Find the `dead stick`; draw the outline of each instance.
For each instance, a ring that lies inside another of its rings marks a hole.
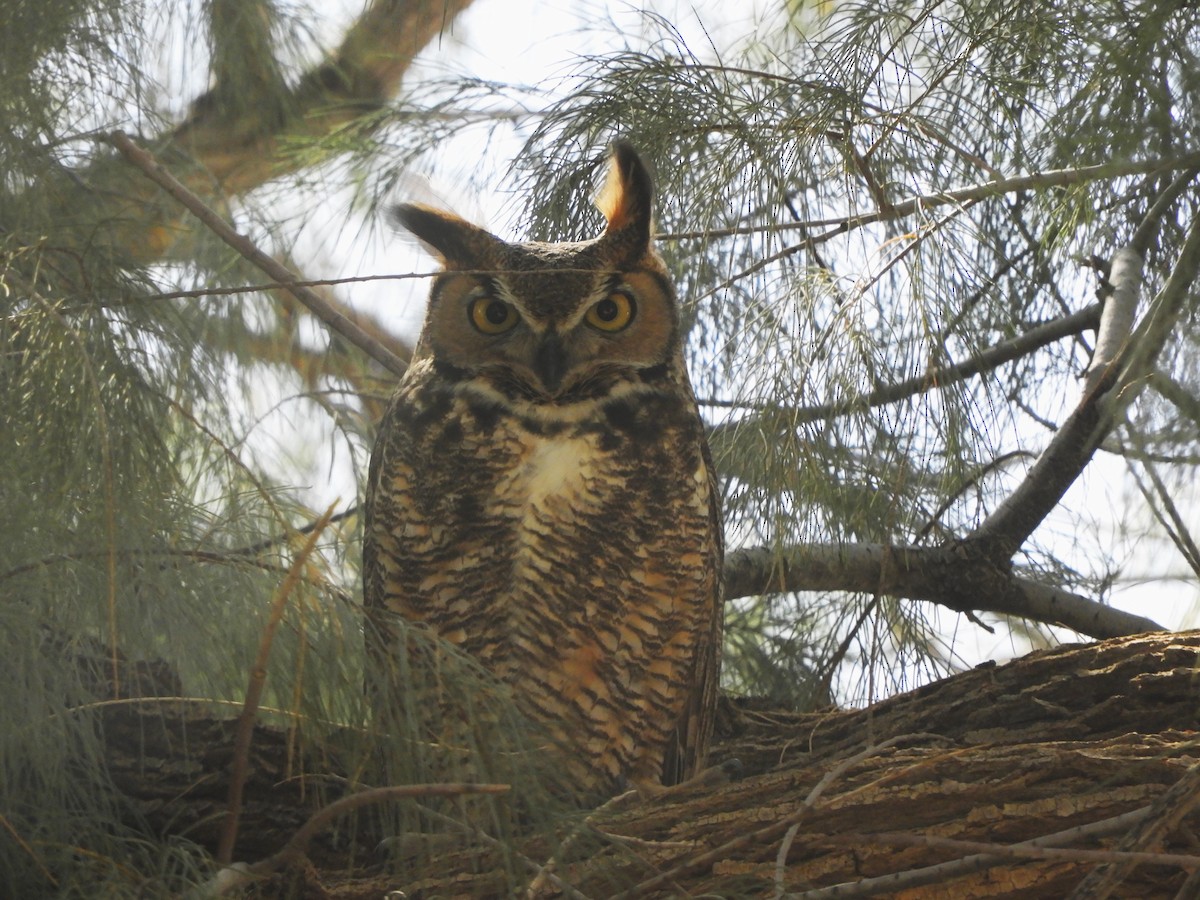
[[[1114,850],[1121,853],[1089,873],[1073,890],[1067,900],[1106,900],[1140,860],[1133,859],[1144,848],[1159,844],[1200,801],[1200,762],[1189,767],[1177,781],[1152,804],[1150,816],[1126,833]]]
[[[274,871],[303,854],[312,838],[336,818],[364,806],[404,798],[506,793],[512,788],[508,784],[442,783],[437,784],[398,785],[375,788],[349,795],[331,803],[314,813],[279,852],[250,867],[253,874],[262,875]]]
[[[861,879],[856,882],[839,884],[788,895],[790,900],[847,900],[888,894],[929,884],[940,884],[955,878],[1002,864],[1007,857],[988,852],[976,854],[921,868]],[[1151,807],[1147,806],[1100,821],[1089,823],[1035,838],[1011,846],[1058,846],[1087,838],[1118,833],[1150,816]]]
[[[394,800],[438,796],[456,796],[478,794],[496,794],[508,792],[512,786],[505,784],[436,783],[432,784],[400,785],[370,789],[341,798],[317,810],[293,835],[280,851],[265,859],[251,865],[241,863],[223,868],[214,878],[187,895],[188,900],[202,900],[223,895],[240,888],[252,881],[269,876],[302,856],[313,837],[338,817],[365,806]]]
[[[899,832],[879,832],[875,833],[846,833],[835,835],[804,835],[807,843],[854,847],[872,843],[906,847],[927,847],[1000,857],[1032,859],[1057,859],[1083,862],[1141,864],[1174,866],[1191,871],[1200,870],[1200,857],[1196,855],[1110,849],[1094,849],[1023,845],[1011,845]]]
[[[328,524],[336,501],[318,521],[294,560],[273,598],[250,676],[243,708],[236,731],[227,811],[217,850],[217,861],[227,865],[231,860],[238,829],[244,786],[249,766],[249,753],[253,730],[264,685],[273,638],[281,619],[288,598],[300,579],[300,573]]]
[[[854,765],[871,756],[902,743],[920,740],[947,741],[944,736],[932,734],[914,733],[895,736],[884,741],[870,746],[829,769],[812,789],[798,809],[779,820],[755,830],[743,833],[715,847],[680,860],[671,868],[654,876],[615,896],[611,900],[633,900],[694,870],[707,867],[720,860],[730,858],[732,853],[745,847],[773,841],[786,833],[790,827],[809,815],[814,805],[830,784]]]

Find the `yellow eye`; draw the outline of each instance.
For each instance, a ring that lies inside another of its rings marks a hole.
[[[627,327],[633,319],[637,308],[632,297],[626,293],[617,291],[593,305],[586,313],[585,320],[591,326],[605,332],[617,332]]]
[[[511,305],[491,296],[483,296],[472,301],[467,309],[470,320],[476,329],[487,335],[498,335],[508,331],[516,325],[519,318],[517,312]]]

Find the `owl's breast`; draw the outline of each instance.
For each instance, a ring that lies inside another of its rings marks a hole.
[[[517,436],[516,442],[520,448],[510,479],[498,486],[499,493],[512,495],[506,498],[529,508],[540,508],[556,496],[574,505],[587,505],[592,498],[587,488],[588,482],[603,474],[604,460],[599,452],[594,437],[562,434],[550,437],[525,432]]]
[[[715,658],[714,628],[718,634],[716,576],[720,545],[702,428],[688,392],[641,389],[553,411],[514,404],[492,394],[459,386],[458,391],[433,388],[398,398],[391,437],[377,447],[370,543],[380,605],[422,622],[467,652],[512,686],[523,710],[579,751],[611,779],[621,775],[657,778],[671,734],[694,690],[701,690]]]

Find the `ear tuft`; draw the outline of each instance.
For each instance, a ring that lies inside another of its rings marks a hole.
[[[499,239],[484,230],[451,213],[420,204],[399,204],[390,209],[390,218],[399,226],[410,232],[449,266],[481,267],[490,247]]]
[[[630,143],[618,140],[612,146],[608,172],[604,184],[596,198],[596,204],[607,219],[606,237],[621,233],[622,242],[645,251],[649,248],[652,216],[653,182],[648,170]]]

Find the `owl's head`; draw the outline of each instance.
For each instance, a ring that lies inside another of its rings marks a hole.
[[[431,357],[444,375],[457,380],[480,379],[507,396],[542,404],[562,405],[601,396],[621,382],[649,382],[682,372],[677,302],[665,268],[651,244],[652,180],[631,146],[619,142],[613,147],[608,176],[596,202],[608,221],[600,237],[579,243],[510,243],[454,215],[419,205],[396,206],[393,216],[441,258],[444,268],[434,284],[416,357]]]

